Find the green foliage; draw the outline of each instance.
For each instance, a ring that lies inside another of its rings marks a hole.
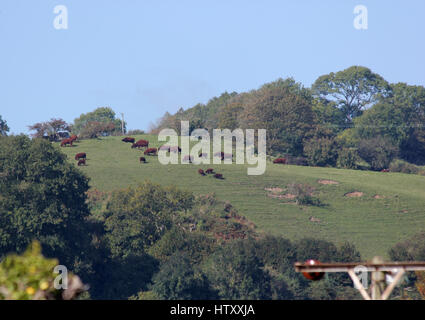
[[[314,197],[313,194],[315,190],[312,186],[306,184],[290,183],[292,184],[288,184],[288,192],[293,195],[295,196],[295,198],[296,204],[301,205],[320,205],[320,200]]]
[[[192,264],[199,264],[207,256],[212,253],[216,246],[215,241],[204,234],[197,232],[188,232],[176,226],[165,233],[153,246],[149,248],[148,252],[157,259],[163,263],[167,261],[171,256],[177,252],[184,254],[188,257]]]
[[[316,166],[335,166],[336,162],[337,162],[339,146],[336,141],[332,138],[314,138],[307,141],[304,146],[304,153],[307,157],[309,165]]]
[[[357,150],[353,148],[343,148],[338,151],[338,158],[336,164],[337,168],[350,169],[357,169],[358,167],[359,157],[357,153]]]
[[[39,242],[34,241],[22,255],[11,254],[6,256],[0,263],[0,300],[6,299],[11,300],[45,299],[47,296],[51,296],[57,293],[53,286],[53,282],[56,276],[53,272],[55,266],[59,264],[56,259],[47,259],[42,256]]]
[[[421,171],[419,167],[415,165],[399,159],[395,159],[389,166],[389,170],[392,172],[397,172],[409,174],[417,174]]]
[[[425,261],[425,232],[421,232],[417,234],[404,241],[398,243],[390,249],[389,254],[392,260],[397,261]]]
[[[195,270],[192,265],[190,259],[183,254],[176,253],[162,265],[159,272],[153,277],[152,292],[161,299],[172,300],[189,300],[208,299],[215,298],[215,294],[210,288],[208,281],[204,275],[200,272]]]
[[[88,135],[88,133],[92,133],[95,128],[103,130],[95,130],[99,134],[103,133],[108,135],[115,131],[121,132],[121,120],[117,118],[115,112],[109,107],[99,107],[93,111],[85,114],[81,114],[80,117],[75,119],[72,129],[74,133],[78,135],[82,133]],[[126,125],[124,122],[124,131]]]
[[[106,236],[112,252],[114,256],[119,256],[124,257],[130,254],[140,255],[150,246],[160,239],[165,232],[172,227],[173,221],[192,207],[193,203],[193,195],[188,192],[182,191],[174,187],[164,187],[147,181],[135,187],[130,187],[124,190],[115,191],[108,202],[105,214],[105,228],[107,232]]]
[[[268,152],[279,152],[288,153],[294,155],[301,155],[303,150],[303,141],[311,130],[314,119],[314,114],[311,107],[311,99],[301,95],[295,94],[291,88],[284,87],[280,88],[271,87],[261,90],[247,102],[243,112],[240,116],[242,128],[258,128],[267,130],[267,142]]]
[[[85,220],[89,216],[89,211],[85,202],[86,198],[85,193],[88,189],[88,178],[66,160],[66,156],[50,143],[42,139],[31,140],[25,136],[0,137],[0,257],[8,252],[22,252],[34,238],[40,241],[48,257],[56,257],[70,269],[75,268],[74,271],[79,273],[79,268],[86,268],[88,250],[90,246],[90,235],[91,223]]]
[[[380,170],[388,168],[393,159],[398,155],[398,149],[391,140],[379,136],[377,137],[365,140],[361,140],[359,144],[358,151],[359,156],[369,164],[372,170]]]
[[[350,123],[352,119],[362,114],[363,109],[372,104],[382,95],[387,95],[390,89],[388,83],[379,75],[364,67],[358,66],[353,66],[336,73],[332,73],[319,77],[312,86],[312,90],[316,96],[327,100],[334,101],[344,114],[346,118],[346,122]]]
[[[208,278],[212,286],[218,293],[221,299],[270,299],[271,295],[270,282],[270,277],[263,269],[263,264],[257,256],[252,242],[245,240],[238,240],[227,245],[221,248],[212,255],[204,265],[203,269]]]
[[[9,128],[7,124],[6,120],[2,119],[2,117],[0,114],[0,136],[6,136],[9,131]]]

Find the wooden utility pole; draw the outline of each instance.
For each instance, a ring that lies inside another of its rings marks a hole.
[[[386,300],[399,282],[406,271],[425,271],[425,262],[384,262],[381,257],[374,257],[371,262],[343,263],[320,263],[316,264],[306,263],[295,263],[295,268],[296,272],[311,273],[338,272],[347,272],[350,276],[353,282],[365,300]],[[356,274],[356,271],[365,272],[371,272],[371,280],[370,295],[361,281]],[[392,280],[387,287],[386,278],[388,272],[393,276]]]

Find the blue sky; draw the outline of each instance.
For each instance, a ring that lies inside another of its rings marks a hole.
[[[174,113],[179,107],[187,108],[199,102],[203,103],[225,91],[246,91],[281,77],[292,77],[309,87],[319,75],[357,65],[367,66],[389,81],[425,85],[425,1],[331,0],[262,1],[236,0],[193,1],[67,0],[54,1],[46,0],[0,0],[0,114],[8,123],[12,133],[27,132],[27,125],[57,117],[72,121],[81,114],[102,106],[111,106],[117,113],[124,112],[129,129],[145,129],[167,111]],[[353,27],[354,7],[361,4],[368,8],[368,30],[357,30]],[[55,30],[53,7],[64,4],[68,9],[68,30]]]

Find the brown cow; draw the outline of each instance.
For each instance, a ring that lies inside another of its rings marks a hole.
[[[86,159],[84,158],[80,159],[79,158],[78,164],[79,165],[77,166],[86,165]]]
[[[169,152],[172,152],[177,153],[175,152],[181,153],[181,148],[178,146],[172,146],[171,148],[170,146]]]
[[[63,147],[69,144],[71,147],[74,140],[70,139],[72,138],[68,138],[63,140],[62,141],[60,146]]]
[[[286,164],[287,161],[286,158],[277,158],[273,160],[273,163],[276,164]]]
[[[131,148],[139,148],[144,147],[148,148],[149,144],[149,141],[141,139],[142,140],[139,140],[135,143],[132,144]]]
[[[148,148],[144,151],[144,155],[156,155],[157,153],[157,148]]]
[[[75,156],[75,160],[78,160],[84,158],[82,159],[86,159],[86,153],[77,153]]]
[[[121,140],[124,142],[129,143],[133,143],[135,142],[135,138],[131,137],[126,137]]]
[[[205,176],[205,174],[204,170],[200,169],[199,168],[198,172],[200,175]]]
[[[146,163],[146,158],[144,157],[140,157],[139,160],[140,163]]]
[[[381,172],[384,172],[387,173],[391,171],[388,169],[382,169]]]
[[[219,173],[215,173],[217,174],[214,174],[214,178],[219,179],[223,179],[223,175]]]
[[[210,168],[209,167],[206,171],[206,174],[213,174],[214,173],[214,169]]]

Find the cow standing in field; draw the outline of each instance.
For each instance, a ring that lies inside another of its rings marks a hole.
[[[181,153],[181,148],[178,146],[173,146],[169,148],[169,152],[172,152],[177,153],[175,152]]]
[[[198,172],[200,175],[205,176],[205,174],[204,170],[200,169],[199,168]]]
[[[213,174],[214,172],[215,171],[211,168],[209,168],[206,170],[206,174]]]
[[[86,159],[84,158],[80,159],[79,159],[77,164],[78,166],[85,165],[86,165]]]
[[[62,140],[62,141],[60,145],[62,147],[66,146],[67,145],[73,146],[72,145],[74,140],[70,138],[69,138]]]
[[[133,143],[135,142],[135,138],[130,137],[126,137],[121,140],[124,142],[129,143]]]
[[[149,148],[144,151],[144,155],[156,155],[157,153],[157,148]]]
[[[86,159],[86,153],[77,153],[75,156],[75,160],[84,159]]]
[[[144,157],[140,157],[139,160],[140,163],[146,163],[146,158]]]
[[[277,158],[273,160],[273,163],[276,164],[286,164],[287,161],[286,158]]]
[[[141,139],[136,142],[132,144],[131,148],[139,148],[137,149],[144,147],[148,148],[149,144],[149,141]]]
[[[214,178],[219,179],[223,179],[223,175],[219,173],[215,173],[217,174],[214,174]]]

